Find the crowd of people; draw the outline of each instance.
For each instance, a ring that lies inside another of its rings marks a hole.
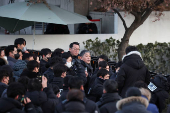
[[[169,78],[167,78],[162,75],[151,76],[143,61],[142,56],[135,46],[130,46],[126,48],[125,54],[122,59],[122,61],[117,62],[114,71],[108,63],[109,59],[106,55],[98,55],[98,67],[94,70],[91,65],[91,56],[89,50],[82,50],[80,53],[80,45],[78,42],[74,42],[69,45],[69,50],[67,53],[62,49],[58,48],[52,52],[49,48],[43,48],[39,54],[33,54],[26,50],[26,42],[24,38],[19,38],[14,41],[14,45],[9,45],[4,49],[0,49],[0,113],[170,113],[169,90],[170,92]]]

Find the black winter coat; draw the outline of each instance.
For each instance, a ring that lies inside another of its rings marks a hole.
[[[133,97],[129,97],[121,100],[117,102],[116,107],[117,105],[117,109],[120,110],[115,113],[152,113],[148,111],[147,112],[147,108],[149,104],[147,99],[146,99],[142,97],[132,96]]]
[[[122,98],[117,94],[119,93],[105,93],[107,94],[103,94],[102,97],[98,103],[97,101],[97,104],[99,108],[101,113],[115,113],[117,110],[116,105],[117,101],[118,101]]]
[[[60,101],[61,102],[65,100],[66,100],[67,92],[68,94],[69,90],[67,87],[63,86],[63,90],[59,99]]]
[[[48,79],[48,83],[51,83],[52,82],[54,77],[54,73],[52,69],[50,68],[48,68],[44,73],[43,75]]]
[[[81,68],[85,71],[87,69],[88,76],[87,77],[87,81],[84,87],[85,93],[87,94],[89,88],[89,84],[91,76],[92,76],[93,70],[92,66],[88,64],[81,60]]]
[[[94,84],[92,86],[89,90],[88,95],[88,99],[95,101],[93,102],[98,102],[102,96],[103,92],[103,83],[106,81],[102,79],[97,77],[95,80]]]
[[[100,113],[98,108],[96,104],[92,101],[88,99],[87,99],[85,96],[83,101],[85,105],[85,111],[89,113]],[[64,107],[62,106],[68,101],[66,100],[62,101],[61,103],[57,105],[55,109],[55,113],[62,113],[64,111]]]
[[[6,112],[11,113],[36,113],[36,111],[33,104],[31,103],[26,104],[25,107],[25,111],[22,111],[22,108],[24,107],[22,107],[20,102],[11,98],[1,98],[0,101],[0,113],[8,113]]]
[[[125,96],[125,94],[128,88],[134,86],[134,83],[138,81],[142,81],[146,83],[147,84],[151,83],[150,82],[150,74],[146,67],[145,66],[140,56],[135,54],[130,54],[132,55],[127,56],[124,58],[122,66],[121,66],[119,71],[117,75],[117,79],[116,80],[118,84],[118,88],[120,96],[124,98]]]
[[[167,82],[165,81],[161,81],[161,79],[160,78],[156,76],[154,80],[151,80],[151,82],[158,88],[152,92],[152,97],[150,101],[150,103],[151,103],[155,104],[158,108],[160,113],[165,109],[166,105],[166,99],[168,99],[170,97],[168,92],[163,84]]]
[[[55,108],[56,104],[60,103],[59,102],[58,98],[56,97],[52,89],[50,88],[44,88],[43,91],[36,91],[30,92],[26,92],[26,96],[30,98],[35,107],[35,108],[40,107],[41,107],[42,113],[53,113]]]
[[[93,74],[90,79],[89,86],[90,88],[92,86],[95,81],[96,77],[97,79],[97,74],[99,70],[99,68],[96,68]],[[109,72],[110,77],[112,77],[114,74],[111,68],[110,67]]]
[[[85,111],[85,103],[84,105],[83,101],[68,101],[63,105],[64,111],[61,113],[84,113]]]
[[[5,84],[1,82],[0,83],[0,98],[3,92],[8,86]]]
[[[46,93],[47,97],[47,101],[44,103],[43,103],[42,107],[43,113],[54,113],[55,109],[55,107],[59,102],[59,100],[54,93],[52,88],[48,87],[50,88],[45,88],[42,90]]]
[[[44,60],[42,58],[40,61],[40,73],[42,74],[49,68],[46,68],[46,65],[49,63]]]
[[[88,83],[87,82],[87,78],[85,72],[85,67],[82,65],[81,60],[79,60],[75,58],[75,62],[73,66],[71,67],[74,72],[75,72],[74,76],[78,76],[82,81],[83,79],[84,84]]]
[[[64,84],[63,79],[62,77],[54,77],[52,82],[51,83],[52,85],[56,85],[60,88],[58,89],[63,89],[63,82]]]
[[[45,92],[41,91],[37,91],[29,92],[30,91],[26,92],[26,97],[30,98],[32,103],[33,103],[35,107],[42,106],[43,103],[47,101],[47,96]]]

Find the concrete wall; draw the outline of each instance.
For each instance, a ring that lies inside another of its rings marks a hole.
[[[0,46],[5,46],[14,44],[14,40],[17,38],[21,37],[25,39],[27,43],[27,48],[30,49],[41,50],[43,48],[50,48],[51,50],[55,50],[57,48],[61,48],[68,52],[69,49],[69,45],[70,43],[75,41],[80,43],[80,49],[83,50],[84,48],[84,46],[82,42],[87,40],[89,39],[93,39],[93,40],[97,37],[103,41],[107,38],[113,36],[111,37],[117,38],[117,35],[109,34],[105,34],[99,35],[93,34],[95,35],[35,35],[35,44],[33,40],[33,35],[0,35]]]

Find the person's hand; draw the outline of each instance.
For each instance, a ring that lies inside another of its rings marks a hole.
[[[94,30],[90,29],[88,30],[92,32]]]
[[[88,75],[87,71],[85,71],[86,77],[88,77]]]
[[[119,66],[116,70],[116,72],[117,74],[120,68]]]
[[[47,78],[44,76],[42,76],[42,85],[43,89],[47,87]]]
[[[25,51],[25,53],[30,53],[27,51]]]
[[[31,102],[31,101],[27,96],[24,100],[24,103],[25,105]]]

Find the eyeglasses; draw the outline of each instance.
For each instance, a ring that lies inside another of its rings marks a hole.
[[[80,49],[72,48],[72,49],[76,51],[80,51]]]

